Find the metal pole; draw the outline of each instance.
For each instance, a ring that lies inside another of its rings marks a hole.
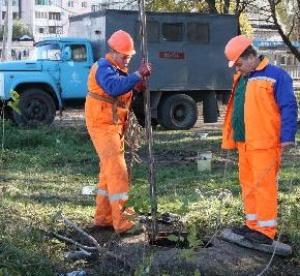
[[[149,86],[149,78],[147,77],[145,78],[146,86],[146,90],[144,93],[144,105],[145,119],[146,137],[148,144],[149,179],[150,189],[151,214],[152,218],[151,229],[150,241],[154,243],[157,232],[157,210],[156,187],[155,166],[155,162],[153,152],[153,141],[151,121],[150,93]],[[144,0],[139,0],[139,11],[141,23],[142,52],[143,57],[146,63],[148,61],[147,35],[146,28],[146,22],[145,5]]]

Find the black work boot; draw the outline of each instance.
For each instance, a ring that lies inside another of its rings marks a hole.
[[[251,231],[253,232],[246,233],[244,236],[245,238],[251,242],[259,244],[263,244],[270,245],[273,243],[273,240],[265,235],[257,231]]]
[[[233,233],[234,233],[241,236],[245,236],[245,234],[252,232],[254,231],[248,227],[249,226],[244,225],[241,227],[236,226],[231,229]]]

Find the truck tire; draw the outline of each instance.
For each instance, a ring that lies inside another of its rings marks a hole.
[[[138,122],[141,127],[145,128],[145,115],[140,113],[135,113],[136,117]],[[158,124],[157,119],[152,118],[151,121],[151,125],[154,129]]]
[[[16,124],[20,126],[35,127],[39,125],[49,125],[53,122],[56,113],[56,109],[54,101],[52,97],[44,91],[40,89],[37,88],[25,90],[21,93],[20,97],[19,108],[21,113],[19,114],[15,111],[12,112],[13,120]]]
[[[213,91],[206,91],[203,100],[203,113],[204,123],[214,123],[218,121],[219,112],[218,107],[218,105],[215,92]]]
[[[183,94],[178,94],[174,95],[165,97],[160,105],[159,104],[158,117],[159,123],[166,129],[180,130],[189,129],[193,127],[197,119],[197,106],[195,101],[190,96]]]

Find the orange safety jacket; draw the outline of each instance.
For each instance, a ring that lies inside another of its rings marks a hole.
[[[125,125],[128,118],[128,113],[132,100],[133,94],[131,90],[123,92],[127,92],[117,97],[113,97],[108,94],[104,90],[97,82],[96,78],[96,74],[99,68],[98,61],[92,65],[88,79],[88,96],[93,98],[98,101],[96,107],[102,115],[98,114],[97,118],[98,124],[120,124]],[[105,58],[111,64],[116,68],[118,72],[127,75],[127,68],[120,68],[111,57],[108,53]]]
[[[281,142],[294,142],[295,136],[297,129],[297,104],[293,90],[292,84],[292,80],[288,74],[284,70],[270,64],[267,58],[263,58],[256,70],[250,73],[246,87],[244,109],[245,133],[245,144],[248,150],[265,149],[279,147]],[[233,149],[237,147],[236,143],[233,138],[232,117],[235,88],[241,75],[239,72],[234,75],[233,86],[225,117],[223,129],[222,146],[223,149]]]

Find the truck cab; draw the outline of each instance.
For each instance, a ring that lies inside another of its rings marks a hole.
[[[21,113],[12,110],[10,115],[17,124],[22,125],[34,126],[38,124],[52,124],[57,110],[61,108],[67,101],[74,100],[83,100],[87,92],[87,86],[86,82],[90,68],[94,61],[91,44],[87,39],[71,38],[50,38],[39,42],[34,45],[34,49],[30,60],[5,62],[0,64],[0,98],[4,101],[9,101],[12,91],[16,91],[20,96],[19,108]]]

